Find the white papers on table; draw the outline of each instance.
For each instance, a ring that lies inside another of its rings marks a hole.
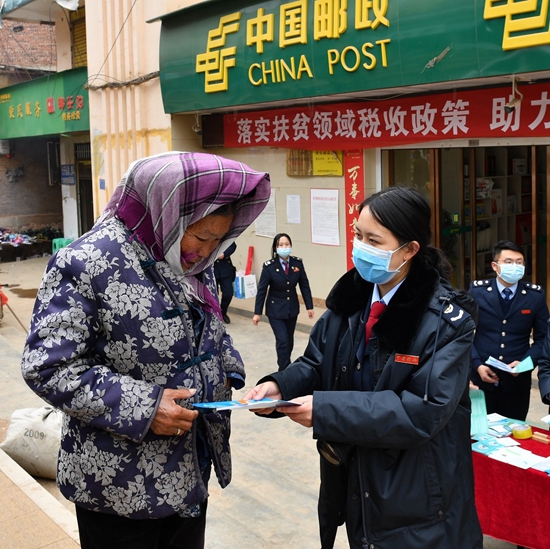
[[[502,423],[506,423],[508,422],[508,418],[497,413],[490,413],[492,414],[488,414],[487,418],[489,423],[495,423],[499,422]]]
[[[501,446],[511,447],[516,446],[520,446],[520,444],[518,441],[511,437],[506,437],[502,438],[499,438],[498,440]]]
[[[532,468],[550,474],[550,457],[547,457],[532,466]]]
[[[493,424],[489,424],[489,428],[488,433],[496,437],[506,437],[512,435],[512,429],[509,425]]]
[[[498,437],[506,437],[511,435],[513,428],[519,425],[516,421],[496,413],[492,413],[487,415],[488,425],[488,434]]]
[[[504,447],[505,448],[498,449],[487,455],[491,458],[523,469],[528,469],[541,461],[541,456],[536,455],[531,452],[520,447],[512,447],[508,448]]]

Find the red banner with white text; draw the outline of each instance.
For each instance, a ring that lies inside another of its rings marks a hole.
[[[512,112],[506,112],[505,106],[512,98],[512,86],[409,97],[386,100],[314,105],[224,115],[224,147],[268,146],[286,148],[318,150],[348,150],[402,145],[441,140],[458,139],[531,137],[550,137],[550,83],[518,86],[523,98]]]

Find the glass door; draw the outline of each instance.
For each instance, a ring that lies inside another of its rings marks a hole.
[[[550,146],[526,146],[391,150],[383,151],[383,186],[401,185],[414,186],[425,195],[432,208],[432,221],[433,245],[442,249],[453,266],[454,272],[452,283],[455,287],[467,290],[473,280],[496,276],[491,266],[493,245],[500,240],[510,240],[522,246],[527,264],[525,280],[542,285],[545,290],[550,289],[550,270],[548,266],[547,236],[550,230],[550,219],[547,213],[550,206],[550,194],[546,186],[550,176]]]
[[[471,186],[469,149],[454,148],[437,150],[438,156],[438,171],[437,175],[439,224],[439,236],[437,244],[443,251],[451,263],[454,271],[452,283],[455,287],[468,290],[472,280],[473,264],[472,251],[473,247],[472,236]]]

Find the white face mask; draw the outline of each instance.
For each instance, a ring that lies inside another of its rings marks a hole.
[[[284,259],[288,258],[288,257],[292,252],[292,248],[288,247],[286,248],[277,248],[276,251],[278,255]]]
[[[353,246],[352,259],[357,270],[362,278],[368,282],[376,284],[383,284],[388,282],[398,273],[400,268],[406,263],[406,259],[395,271],[390,270],[390,265],[393,253],[404,247],[406,243],[395,250],[383,250],[362,242],[354,238]]]
[[[500,278],[509,284],[514,284],[523,278],[525,271],[525,265],[518,265],[514,263],[511,264],[503,263],[498,265],[500,268]]]

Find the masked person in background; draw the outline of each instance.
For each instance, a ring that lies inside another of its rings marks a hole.
[[[302,405],[278,409],[292,420],[311,429],[320,453],[321,481],[318,507],[322,549],[332,549],[338,527],[345,523],[350,549],[459,549],[482,549],[483,539],[475,508],[470,428],[470,403],[468,392],[471,347],[475,329],[475,301],[465,293],[454,291],[446,279],[450,265],[439,251],[430,246],[430,206],[417,190],[404,187],[390,187],[368,198],[360,205],[353,248],[354,269],[344,274],[327,296],[327,310],[314,326],[304,355],[286,368],[263,379],[244,398],[290,398]],[[264,414],[278,414],[272,410],[260,410]]]
[[[233,389],[244,386],[244,365],[224,327],[213,274],[213,262],[263,210],[271,194],[268,174],[254,171],[240,163],[209,154],[169,152],[134,162],[116,189],[102,217],[90,231],[51,258],[38,293],[22,363],[23,376],[35,393],[65,413],[56,482],[63,496],[75,503],[82,549],[203,549],[209,478],[212,465],[222,488],[231,481],[228,412],[198,414],[192,407],[193,402],[229,400]]]
[[[472,383],[485,392],[485,399],[488,413],[495,412],[507,417],[524,421],[529,411],[532,371],[514,374],[489,366],[486,362],[490,356],[512,367],[528,357],[532,358],[535,367],[541,355],[546,333],[546,326],[549,315],[544,292],[539,285],[521,282],[525,274],[525,259],[522,248],[514,242],[503,240],[493,246],[493,260],[491,264],[497,278],[473,281],[469,291],[479,305],[479,319],[472,354]]]
[[[300,307],[296,288],[298,284],[310,319],[315,315],[309,283],[302,260],[298,257],[290,255],[292,251],[292,242],[290,236],[284,233],[279,233],[274,238],[272,245],[272,259],[265,262],[262,269],[255,302],[253,324],[258,326],[266,302],[266,313],[275,337],[278,368],[282,371],[291,361],[291,355],[294,343],[294,334]]]
[[[228,324],[231,322],[227,312],[233,296],[233,283],[236,277],[236,270],[233,264],[230,256],[235,252],[237,246],[234,242],[218,257],[214,264],[214,272],[217,286],[221,293],[220,303],[222,312],[222,316],[224,323]]]

